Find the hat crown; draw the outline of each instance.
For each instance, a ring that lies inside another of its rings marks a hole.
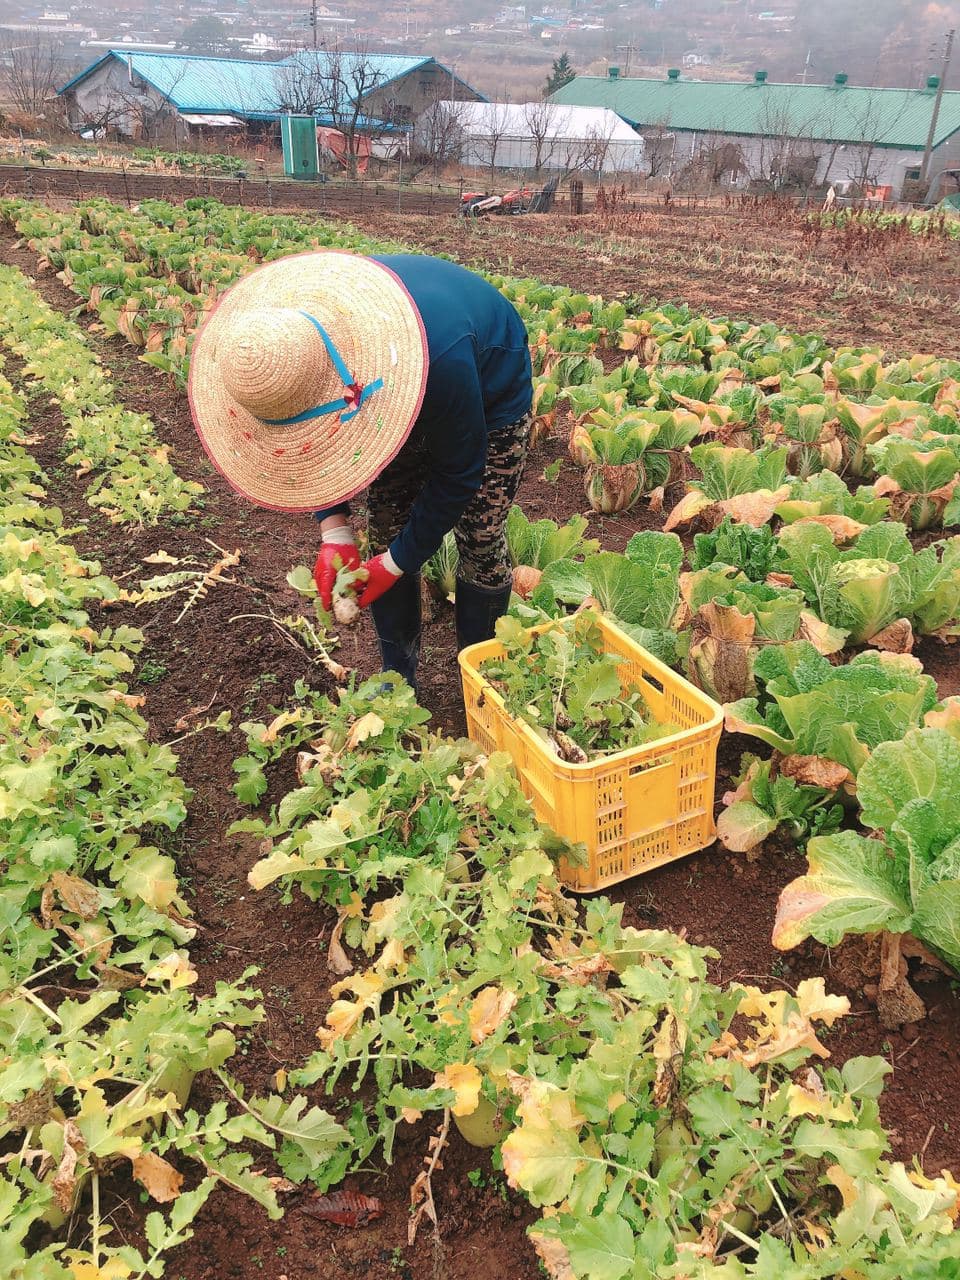
[[[225,389],[246,410],[262,421],[283,421],[339,397],[342,393],[342,382],[332,364],[320,333],[305,314],[291,308],[255,308],[234,319],[219,338],[217,354]],[[349,368],[353,362],[347,339],[338,334],[338,347]]]

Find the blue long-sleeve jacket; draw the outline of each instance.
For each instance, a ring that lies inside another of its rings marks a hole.
[[[415,572],[438,548],[446,532],[454,527],[483,481],[488,435],[514,422],[530,410],[532,401],[531,366],[526,328],[513,305],[481,277],[451,262],[422,255],[376,255],[402,280],[422,318],[428,344],[429,366],[423,404],[408,442],[421,441],[427,450],[428,469],[405,526],[389,548],[394,561],[404,572]],[[317,518],[350,511],[345,502],[317,513]]]

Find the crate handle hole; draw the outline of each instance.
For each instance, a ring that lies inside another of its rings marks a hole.
[[[644,681],[655,689],[658,693],[663,694],[664,690],[664,687],[661,681],[654,676],[649,674],[644,674]]]

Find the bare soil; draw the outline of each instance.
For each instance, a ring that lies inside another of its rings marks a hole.
[[[48,473],[50,499],[64,508],[68,523],[86,525],[74,541],[115,575],[139,569],[144,556],[158,549],[216,559],[215,545],[242,553],[235,581],[218,587],[174,626],[179,602],[106,613],[96,623],[130,621],[147,635],[139,670],[151,678],[136,687],[147,696],[146,715],[157,741],[180,737],[177,721],[208,703],[210,716],[230,707],[235,725],[282,705],[299,677],[323,688],[325,678],[267,622],[239,615],[288,612],[297,602],[284,577],[291,565],[313,563],[318,537],[312,520],[262,511],[236,498],[208,464],[196,441],[185,398],[117,342],[90,334],[130,406],[150,413],[179,473],[202,481],[207,488],[200,517],[150,530],[119,530],[92,514],[74,477],[60,462],[60,415],[37,404],[38,454]],[[956,1070],[960,1045],[960,1005],[948,982],[924,985],[929,1019],[895,1034],[884,1031],[860,988],[875,976],[814,945],[782,957],[769,942],[778,891],[803,867],[795,847],[773,843],[755,861],[713,849],[615,888],[629,922],[669,927],[716,948],[715,977],[775,987],[818,973],[851,996],[852,1012],[827,1041],[837,1063],[856,1053],[884,1054],[894,1067],[881,1106],[898,1157],[920,1153],[928,1171],[960,1165],[960,1087]],[[409,1188],[426,1150],[429,1131],[422,1121],[405,1135],[392,1168],[374,1161],[347,1186],[383,1199],[384,1217],[356,1231],[320,1223],[303,1210],[304,1197],[293,1195],[285,1219],[275,1224],[243,1198],[225,1192],[214,1195],[196,1224],[196,1236],[170,1260],[167,1274],[187,1280],[367,1277],[371,1280],[532,1280],[541,1272],[523,1230],[534,1215],[491,1170],[489,1156],[454,1137],[442,1172],[434,1178],[441,1237],[422,1231],[414,1247],[406,1246]],[[295,1067],[312,1051],[327,999],[326,949],[332,913],[297,896],[287,906],[275,892],[250,892],[245,875],[256,855],[247,837],[229,837],[226,828],[243,812],[233,799],[231,763],[244,747],[238,729],[189,738],[177,747],[181,774],[194,793],[187,823],[171,842],[201,930],[191,950],[204,991],[256,964],[267,1017],[246,1039],[231,1067],[249,1089],[265,1090],[278,1067]],[[512,268],[591,288],[609,287],[611,265],[539,241],[534,221],[467,234],[462,227],[378,218],[371,230],[462,252],[464,258],[511,261]],[[463,732],[450,610],[438,609],[425,630],[421,698],[440,728]],[[579,472],[566,463],[553,487],[541,477],[545,465],[564,451],[555,439],[537,447],[518,499],[527,513],[563,519],[585,506]],[[605,546],[620,550],[635,529],[661,527],[645,505],[617,518],[590,517]],[[667,277],[695,306],[724,311],[693,272],[687,286],[664,265],[657,286],[638,270],[624,287],[663,292]],[[344,639],[339,658],[365,675],[377,669],[375,646],[367,619]],[[919,653],[945,694],[960,692],[956,653],[927,641]],[[132,1189],[113,1206],[113,1221],[119,1237],[138,1239],[142,1212]],[[721,744],[718,797],[736,768],[745,742],[729,735]],[[37,283],[49,303],[73,310],[77,299],[47,274]],[[36,259],[4,237],[0,256],[35,276]],[[906,317],[890,339],[903,350],[921,345]],[[770,297],[756,300],[765,315],[784,320],[782,295],[778,312]],[[293,781],[282,773],[272,787],[278,797]],[[825,327],[811,307],[804,327]],[[939,349],[954,348],[943,329]]]
[[[562,213],[467,220],[377,210],[352,214],[353,221],[371,233],[391,236],[435,252],[450,252],[466,263],[614,297],[633,296],[688,304],[695,313],[777,323],[800,332],[817,332],[836,345],[878,344],[892,354],[934,353],[956,355],[960,294],[960,240],[869,228],[817,229],[790,203],[773,201],[739,202],[729,205],[678,202],[674,207],[636,205],[627,202],[612,211],[575,217]]]

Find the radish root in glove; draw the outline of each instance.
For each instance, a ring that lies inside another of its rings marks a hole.
[[[369,573],[364,568],[354,569],[343,567],[338,570],[332,593],[332,608],[334,617],[338,624],[349,626],[353,625],[359,620],[360,612],[357,597],[358,591],[366,582]]]

